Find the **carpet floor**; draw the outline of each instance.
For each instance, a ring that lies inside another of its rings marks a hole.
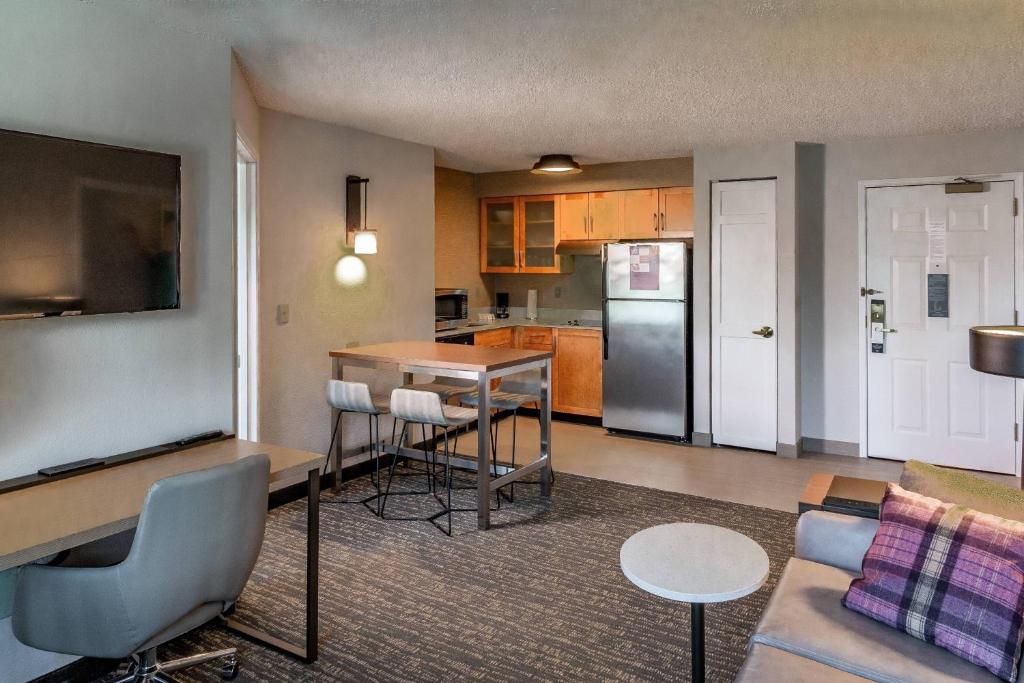
[[[771,559],[771,574],[765,588],[739,600],[706,607],[708,680],[732,681],[745,658],[746,643],[792,550],[797,515],[560,473],[550,501],[541,499],[536,485],[517,485],[515,504],[503,503],[489,532],[477,532],[474,513],[456,513],[452,539],[426,522],[383,521],[360,505],[330,505],[331,494],[325,491],[321,511],[320,660],[310,667],[245,640],[214,624],[199,629],[161,648],[161,659],[237,645],[242,663],[240,681],[689,681],[689,606],[651,596],[631,584],[619,571],[619,547],[633,533],[648,526],[675,521],[703,522],[732,528],[758,541]],[[238,617],[298,642],[303,614],[305,501],[296,501],[271,512],[263,554],[239,604]],[[388,514],[403,515],[422,503],[435,512],[437,504],[407,496],[389,501]],[[216,681],[216,666],[208,665],[175,674],[178,681]],[[367,478],[353,481],[346,497],[370,490]],[[470,508],[473,491],[462,491],[460,505]],[[424,486],[424,479],[407,477],[402,486]]]

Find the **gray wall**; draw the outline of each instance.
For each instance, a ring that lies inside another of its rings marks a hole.
[[[232,429],[233,364],[232,339],[232,118],[230,92],[230,52],[226,45],[157,26],[119,10],[94,4],[46,1],[3,4],[0,15],[0,127],[176,153],[183,156],[182,227],[182,310],[55,320],[0,321],[0,444],[0,479],[31,472],[44,465],[136,449],[212,428]],[[43,673],[68,658],[26,651],[11,640],[6,622],[0,620],[0,681],[20,681]]]
[[[324,397],[331,370],[329,350],[351,344],[368,344],[406,339],[433,339],[434,236],[434,160],[432,148],[262,109],[260,128],[260,440],[317,452],[326,452],[330,437],[330,415]],[[349,173],[370,178],[368,223],[379,230],[379,254],[362,257],[368,271],[366,283],[356,287],[342,287],[334,277],[335,264],[348,250],[344,248],[345,178]],[[345,432],[347,445],[364,438],[365,421],[357,420]],[[390,390],[400,378],[370,373],[366,380]],[[275,324],[275,306],[288,303],[291,321],[285,325]]]
[[[803,429],[806,436],[853,443],[859,440],[859,335],[858,211],[858,181],[1024,171],[1024,128],[957,135],[925,136],[827,142],[825,156],[826,177],[825,198],[824,271],[829,275],[824,283],[823,325],[823,371],[818,394],[808,398],[808,402],[822,406],[820,415],[808,415]]]
[[[797,239],[797,285],[799,373],[798,390],[802,436],[806,436],[809,423],[813,423],[822,413],[821,395],[823,384],[824,291],[824,221],[825,147],[819,144],[797,143],[796,148],[796,183],[795,212]]]
[[[796,146],[793,141],[747,146],[697,148],[694,155],[694,304],[693,308],[694,342],[694,431],[703,434],[711,433],[710,261],[711,251],[710,219],[711,185],[713,181],[776,177],[776,206],[778,306],[777,332],[778,346],[778,442],[795,447],[800,438],[799,347],[796,262]]]

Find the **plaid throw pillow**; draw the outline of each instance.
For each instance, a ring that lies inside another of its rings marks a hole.
[[[1024,523],[1012,521],[913,493],[890,483],[882,503],[879,528],[863,563],[863,578],[853,580],[843,600],[844,606],[951,652],[1011,683],[1016,680],[1024,635]]]

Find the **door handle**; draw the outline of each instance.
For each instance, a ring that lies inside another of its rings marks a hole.
[[[862,287],[860,291],[861,296],[869,296],[877,294],[881,294],[885,293],[881,290],[878,290],[867,288]]]
[[[897,333],[896,329],[883,328],[882,327],[881,332],[886,333]]]
[[[770,338],[774,336],[774,330],[769,326],[764,326],[758,330],[752,331],[753,334],[760,336],[764,338]]]
[[[661,214],[661,225],[660,230],[663,231],[666,229],[665,220],[665,214],[663,211]]]
[[[658,218],[658,214],[656,211],[653,215],[654,227],[656,233],[659,229]]]

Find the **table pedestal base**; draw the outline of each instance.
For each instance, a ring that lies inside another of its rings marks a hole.
[[[704,619],[704,603],[691,603],[691,659],[692,681],[696,683],[703,683],[705,679],[705,642]]]

